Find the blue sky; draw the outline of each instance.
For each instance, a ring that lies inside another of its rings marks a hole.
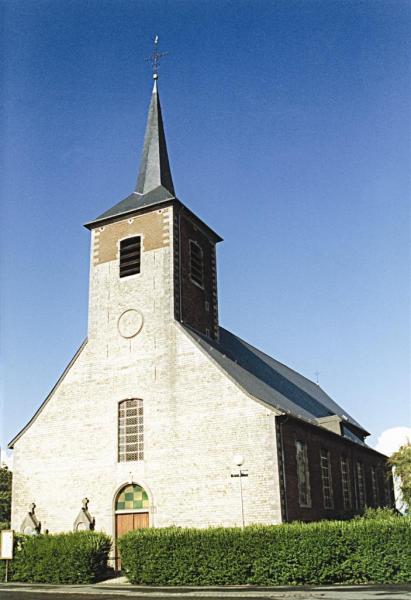
[[[410,425],[410,80],[411,5],[404,1],[204,1],[10,0],[1,2],[4,58],[1,96],[3,132],[2,156],[1,368],[3,376],[1,442],[3,447],[32,416],[86,335],[89,252],[89,232],[81,226],[129,194],[135,184],[152,82],[146,61],[156,32],[160,37],[160,48],[170,53],[160,66],[160,90],[174,184],[179,198],[225,238],[218,251],[220,323],[313,380],[318,370],[321,387],[376,436],[389,427]]]

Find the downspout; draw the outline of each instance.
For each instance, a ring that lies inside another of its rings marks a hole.
[[[178,242],[179,246],[178,247],[178,257],[179,263],[178,267],[179,279],[179,319],[180,323],[183,323],[182,302],[182,270],[181,247],[181,208],[178,212],[178,238],[179,236]]]

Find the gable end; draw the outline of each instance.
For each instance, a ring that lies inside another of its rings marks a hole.
[[[22,436],[28,429],[36,419],[45,407],[74,364],[86,345],[88,340],[87,337],[78,349],[73,357],[52,389],[38,409],[33,416],[20,432],[9,442],[8,447],[9,449],[13,449],[14,445]]]

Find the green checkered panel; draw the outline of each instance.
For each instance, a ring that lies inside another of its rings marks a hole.
[[[147,494],[141,486],[134,484],[125,487],[120,493],[117,498],[116,505],[116,510],[142,509],[149,507],[149,502]]]

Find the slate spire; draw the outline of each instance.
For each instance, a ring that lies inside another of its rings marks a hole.
[[[140,165],[140,169],[135,190],[137,194],[144,195],[160,187],[168,191],[171,197],[175,196],[174,187],[169,162],[163,123],[159,96],[157,84],[157,79],[155,76],[153,90],[149,108],[143,148]]]

